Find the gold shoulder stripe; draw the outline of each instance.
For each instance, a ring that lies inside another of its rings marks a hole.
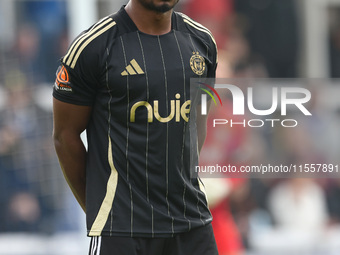
[[[107,31],[108,30],[112,27],[116,25],[116,23],[114,20],[113,22],[109,24],[96,33],[86,40],[86,41],[79,49],[75,57],[74,58],[72,63],[70,67],[73,68],[74,68],[79,57],[81,53],[86,47],[89,43],[90,43],[96,38]]]
[[[216,42],[211,32],[203,26],[196,22],[194,22],[191,20],[185,19],[184,17],[183,21],[196,29],[206,33],[210,36],[216,47]]]
[[[108,159],[111,170],[111,173],[109,179],[107,183],[107,191],[98,213],[89,233],[89,236],[100,236],[104,227],[106,223],[110,212],[112,208],[112,205],[114,200],[118,182],[118,173],[114,165],[113,161],[112,148],[112,144],[110,136],[109,138]]]
[[[217,45],[215,40],[214,37],[209,29],[205,27],[201,24],[195,21],[186,15],[182,13],[178,13],[183,17],[184,22],[185,22],[190,25],[201,31],[205,32],[206,33],[210,36],[216,47],[217,50]]]
[[[207,28],[198,22],[197,22],[188,16],[182,13],[178,13],[184,18],[182,19],[185,19],[198,27],[199,27],[205,30],[207,34],[208,33],[211,36],[213,37],[211,31]]]
[[[184,18],[183,21],[193,27],[196,28],[196,29],[206,33],[210,36],[215,46],[216,50],[216,52],[218,51],[217,44],[211,32],[206,28],[198,23],[193,21],[192,19],[188,19]],[[218,58],[216,55],[216,63],[218,63]],[[184,13],[183,16],[185,16]]]
[[[67,59],[70,57],[71,60],[70,54],[71,55],[73,56],[74,52],[79,46],[79,41],[83,40],[83,38],[89,35],[94,32],[95,28],[96,29],[103,24],[105,24],[113,19],[106,17],[99,21],[88,31],[75,40],[72,44],[67,53],[64,57],[63,59],[63,63],[66,64]]]

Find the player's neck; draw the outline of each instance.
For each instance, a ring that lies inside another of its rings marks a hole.
[[[133,4],[131,1],[126,5],[125,9],[127,13],[135,24],[137,26],[138,30],[144,33],[152,35],[160,35],[165,34],[171,31],[171,22],[172,10],[164,13],[160,13],[146,9],[142,6],[137,3]]]

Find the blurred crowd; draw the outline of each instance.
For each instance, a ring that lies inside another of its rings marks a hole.
[[[61,174],[51,140],[52,125],[51,92],[59,59],[66,51],[69,44],[67,6],[65,1],[52,1],[15,1],[16,19],[15,37],[10,44],[0,39],[0,208],[0,232],[22,232],[51,233],[79,228],[76,215],[68,213],[78,206],[70,194]],[[214,227],[220,255],[241,255],[252,249],[279,249],[288,251],[290,246],[296,250],[322,250],[324,245],[333,245],[339,250],[339,246],[332,242],[333,233],[339,234],[340,214],[340,180],[333,178],[288,178],[284,179],[266,178],[237,178],[222,175],[226,178],[205,179],[211,208],[214,218]],[[208,27],[215,36],[219,50],[219,65],[216,76],[226,78],[303,78],[299,69],[301,37],[297,0],[182,0],[177,9]],[[222,150],[209,148],[226,154],[220,155],[221,162],[236,164],[256,164],[269,157],[285,155],[285,163],[316,162],[328,162],[339,155],[338,132],[340,125],[339,108],[325,109],[316,103],[311,106],[313,117],[309,123],[302,123],[297,129],[255,129],[235,128],[226,133]],[[330,28],[329,48],[330,56],[330,70],[329,77],[336,78],[340,76],[340,21],[340,11],[334,11]],[[325,140],[320,134],[328,133]],[[208,139],[205,149],[210,146]]]
[[[15,1],[14,5],[16,12],[14,18],[16,27],[12,43],[4,39],[0,41],[0,208],[0,232],[23,232],[52,233],[59,230],[72,229],[75,224],[71,222],[60,220],[67,206],[67,190],[60,172],[51,139],[52,126],[51,91],[56,69],[59,64],[59,59],[68,46],[67,29],[66,2],[60,1]]]

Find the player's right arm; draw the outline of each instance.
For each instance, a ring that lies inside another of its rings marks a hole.
[[[66,103],[54,98],[53,101],[53,138],[55,147],[64,176],[74,195],[82,208],[86,212],[85,205],[86,207],[86,156],[87,154],[86,149],[80,137],[81,133],[86,129],[91,115],[91,106],[83,106]]]
[[[107,49],[106,45],[109,28],[113,27],[116,23],[110,18],[105,18],[100,21],[83,32],[76,38],[70,46],[66,54],[62,59],[56,75],[56,80],[53,89],[53,118],[54,122],[53,135],[55,147],[65,178],[78,202],[85,211],[86,199],[86,173],[87,151],[80,137],[81,133],[88,127],[91,118],[92,108],[96,99],[97,90],[100,85],[101,76],[105,67],[102,58]],[[102,36],[102,40],[97,38]]]

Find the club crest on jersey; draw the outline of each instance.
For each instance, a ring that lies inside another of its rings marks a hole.
[[[64,66],[60,66],[57,71],[56,77],[55,86],[56,89],[61,91],[72,92],[72,88],[71,88],[69,79],[69,75],[65,67]]]
[[[198,75],[202,75],[204,73],[206,66],[204,58],[200,55],[199,56],[199,52],[193,52],[193,54],[191,58],[190,59],[190,65],[193,72]]]

